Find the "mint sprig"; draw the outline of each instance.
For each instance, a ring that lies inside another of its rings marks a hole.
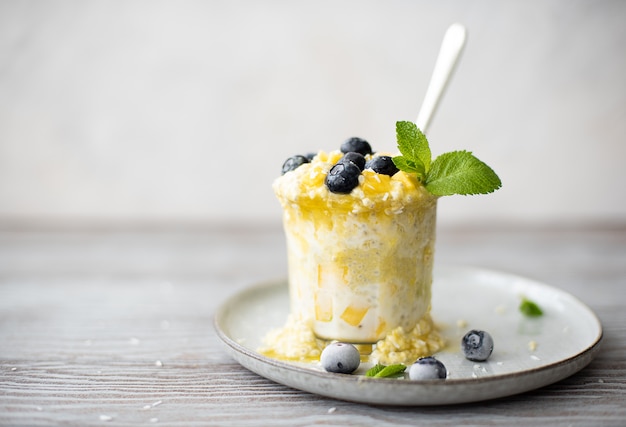
[[[539,317],[543,315],[543,311],[541,309],[536,303],[528,299],[523,297],[519,307],[519,309],[525,316],[532,317]]]
[[[406,121],[398,121],[396,125],[396,131],[398,147],[401,155],[393,158],[394,164],[403,172],[416,174],[418,179],[430,193],[436,196],[485,194],[493,192],[501,187],[501,180],[491,168],[468,151],[457,151],[445,153],[439,156],[433,161],[428,139],[414,123]]]
[[[398,364],[390,365],[386,366],[382,364],[376,364],[365,373],[366,377],[381,378],[397,378],[406,370],[406,366],[402,364]]]

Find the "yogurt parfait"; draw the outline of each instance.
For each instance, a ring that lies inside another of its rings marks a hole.
[[[262,352],[271,356],[286,359],[315,360],[328,342],[337,341],[367,345],[377,361],[401,363],[434,353],[442,348],[444,343],[433,324],[430,313],[438,192],[442,187],[441,182],[435,182],[434,192],[429,189],[428,172],[438,164],[430,161],[430,153],[425,136],[411,123],[398,121],[397,128],[400,152],[404,155],[393,157],[387,153],[374,152],[366,139],[350,138],[335,150],[291,157],[283,165],[282,175],[274,181],[273,189],[283,209],[283,222],[287,245],[290,316],[285,327],[269,334]],[[435,177],[440,178],[441,173],[435,172]]]

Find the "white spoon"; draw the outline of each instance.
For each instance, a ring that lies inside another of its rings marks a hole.
[[[425,96],[418,116],[416,122],[417,127],[425,134],[429,126],[431,120],[438,106],[439,102],[457,64],[460,56],[464,47],[467,36],[467,31],[463,25],[456,23],[449,27],[445,34]]]

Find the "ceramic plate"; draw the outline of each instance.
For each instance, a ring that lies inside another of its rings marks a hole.
[[[215,317],[215,327],[218,335],[233,358],[246,368],[273,381],[301,390],[343,400],[372,404],[417,406],[466,403],[502,397],[529,391],[564,379],[586,366],[597,353],[602,336],[601,324],[593,312],[581,302],[566,292],[525,278],[492,271],[459,267],[438,267],[434,273],[432,315],[450,346],[435,356],[447,366],[448,376],[446,380],[417,382],[406,379],[373,379],[362,375],[368,366],[364,363],[355,374],[349,375],[327,373],[317,364],[291,363],[268,358],[256,352],[268,330],[283,326],[289,310],[288,289],[285,281],[256,285],[234,296],[221,306]],[[489,331],[494,340],[494,352],[487,362],[478,363],[466,360],[460,350],[460,338],[472,328]],[[526,318],[518,309],[522,296],[536,302],[545,312],[540,318]]]

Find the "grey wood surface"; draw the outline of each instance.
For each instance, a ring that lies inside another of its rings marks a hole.
[[[586,369],[563,381],[529,393],[488,402],[456,406],[407,408],[370,406],[329,399],[285,387],[258,376],[237,365],[223,350],[212,328],[213,313],[227,297],[255,283],[286,276],[284,238],[279,227],[228,227],[161,229],[6,229],[0,231],[0,425],[23,426],[63,425],[90,426],[162,425],[198,426],[403,425],[501,425],[626,426],[626,227],[530,228],[503,227],[439,230],[436,263],[478,266],[523,275],[566,290],[590,306],[603,322],[604,338],[600,354]]]

